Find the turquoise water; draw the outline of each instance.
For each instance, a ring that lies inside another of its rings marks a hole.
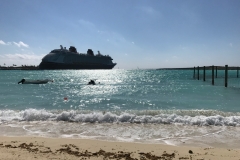
[[[239,130],[240,122],[240,78],[236,78],[236,71],[229,71],[229,83],[227,88],[224,87],[224,71],[218,71],[218,77],[215,81],[215,85],[211,86],[211,72],[207,70],[207,79],[204,83],[200,74],[200,80],[193,79],[193,71],[189,70],[70,70],[48,71],[1,71],[0,73],[0,134],[5,135],[16,135],[20,136],[31,135],[35,135],[51,137],[92,138],[110,140],[133,141],[156,143],[164,143],[178,145],[184,140],[193,143],[198,139],[199,144],[209,145],[209,139],[212,139],[211,144],[215,143],[219,143],[219,137],[212,138],[217,134],[221,138],[226,137],[229,133],[234,134]],[[17,82],[24,78],[27,80],[50,79],[55,80],[46,84],[18,84]],[[96,79],[97,85],[86,85],[90,79]],[[229,138],[227,142],[221,142],[230,146],[237,147]]]

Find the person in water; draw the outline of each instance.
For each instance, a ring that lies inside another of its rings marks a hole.
[[[25,81],[25,79],[22,79],[22,80],[18,82],[18,84],[21,83],[23,84]]]
[[[88,83],[88,85],[95,85],[96,84],[94,80],[90,80]]]

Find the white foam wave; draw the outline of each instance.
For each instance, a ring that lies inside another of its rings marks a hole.
[[[223,112],[221,115],[212,115],[208,116],[204,115],[200,115],[197,110],[194,116],[192,109],[190,112],[185,111],[185,115],[174,113],[167,113],[163,112],[158,114],[152,114],[152,112],[146,111],[144,115],[142,111],[139,115],[139,111],[134,112],[132,111],[127,111],[122,113],[108,112],[94,111],[96,112],[90,111],[76,111],[72,110],[68,111],[52,111],[41,109],[42,110],[32,109],[27,109],[22,111],[4,110],[0,110],[0,123],[7,121],[61,121],[74,122],[97,123],[150,123],[165,124],[169,124],[178,123],[187,125],[212,126],[240,126],[240,118],[239,113],[234,113],[230,115],[224,116]],[[188,112],[191,115],[187,115]]]

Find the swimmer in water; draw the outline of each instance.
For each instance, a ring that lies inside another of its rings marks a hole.
[[[18,82],[18,84],[21,83],[23,84],[25,81],[25,79],[22,79],[22,80]]]

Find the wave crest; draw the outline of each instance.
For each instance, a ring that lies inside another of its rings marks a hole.
[[[56,121],[77,122],[100,123],[145,123],[168,124],[172,124],[176,123],[188,125],[211,126],[209,125],[218,126],[240,126],[240,117],[239,113],[228,113],[216,111],[204,111],[205,114],[201,115],[199,114],[204,112],[202,111],[194,110],[176,111],[133,111],[117,112],[87,111],[77,111],[73,110],[67,111],[53,111],[41,109],[42,110],[32,109],[27,109],[22,111],[4,110],[0,110],[0,122],[2,123],[6,121]]]

